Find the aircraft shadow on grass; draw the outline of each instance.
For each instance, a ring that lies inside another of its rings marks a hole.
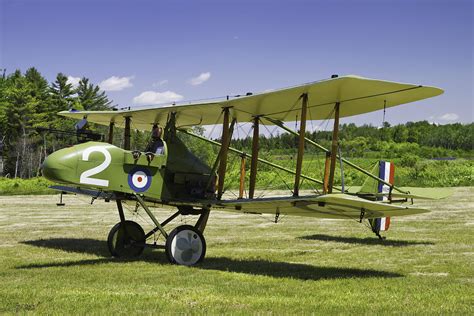
[[[240,260],[223,257],[208,257],[201,263],[193,267],[195,269],[224,271],[267,276],[278,278],[292,278],[304,280],[313,280],[343,278],[365,278],[380,277],[389,278],[402,277],[403,275],[397,273],[370,269],[343,268],[331,267],[321,267],[305,264],[281,262],[275,262],[263,260]],[[17,269],[30,269],[56,267],[63,267],[89,265],[113,263],[121,263],[138,261],[143,262],[152,262],[158,264],[167,264],[167,260],[163,251],[156,252],[146,251],[138,259],[125,259],[111,258],[105,241],[85,238],[84,239],[68,238],[54,238],[50,239],[31,240],[22,242],[24,244],[39,247],[62,250],[68,252],[84,253],[104,257],[97,259],[90,259],[75,261],[46,263],[40,264],[33,264],[18,266]]]
[[[298,239],[312,240],[316,240],[328,242],[336,242],[352,244],[378,245],[385,246],[403,247],[415,245],[434,245],[434,242],[417,241],[401,240],[382,240],[375,238],[365,238],[349,237],[335,236],[320,234],[313,234],[315,235],[310,235],[298,237]]]

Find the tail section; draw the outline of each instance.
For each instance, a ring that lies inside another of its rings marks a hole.
[[[391,184],[394,184],[394,178],[395,168],[393,162],[383,161],[379,161],[377,166],[378,170],[378,178],[382,179]],[[380,237],[379,234],[382,231],[387,231],[390,226],[390,217],[385,217],[383,218],[378,218],[369,220],[373,231],[375,233]],[[377,193],[381,194],[376,199],[380,201],[386,201],[389,199],[390,187],[387,185],[379,181],[373,180],[372,184],[366,182],[364,185],[369,185],[373,187],[373,184],[377,184],[376,191],[371,193]]]
[[[376,234],[381,232],[382,231],[386,231],[389,229],[390,223],[390,217],[385,217],[383,218],[369,219],[372,229]]]
[[[379,178],[380,178],[393,185],[394,183],[394,176],[395,168],[393,163],[385,161],[379,161]],[[383,193],[388,194],[383,196],[378,198],[380,200],[388,200],[388,195],[390,188],[389,186],[384,184],[381,182],[379,182],[378,187],[377,193]]]

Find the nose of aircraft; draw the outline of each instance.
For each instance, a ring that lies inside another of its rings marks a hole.
[[[43,175],[48,179],[55,182],[68,183],[73,183],[74,181],[77,165],[77,153],[72,147],[59,150],[51,154],[47,157],[43,163]]]

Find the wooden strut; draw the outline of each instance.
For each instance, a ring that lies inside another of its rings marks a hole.
[[[361,172],[369,177],[382,183],[390,187],[399,192],[404,193],[409,193],[396,187],[392,184],[374,175],[368,171],[356,165],[348,160],[344,158],[339,155],[335,156],[346,164]],[[299,135],[299,133],[285,126],[281,121],[277,120],[268,117],[262,116],[267,120],[294,135]],[[309,138],[305,138],[306,143],[308,143],[318,148],[323,151],[330,155],[330,150],[327,149]],[[328,170],[329,173],[329,167]]]
[[[217,195],[219,200],[222,197],[224,185],[225,176],[227,164],[228,148],[230,144],[230,139],[229,120],[230,112],[228,107],[224,108],[223,109],[224,116],[223,120],[222,141],[222,146],[220,154],[220,160],[218,172],[218,191]]]
[[[288,173],[295,175],[295,171],[290,169],[271,162],[261,158],[257,158],[259,163],[263,163],[270,166]],[[195,134],[184,129],[179,129],[177,130],[181,132],[199,139],[214,145],[217,146],[221,147],[223,145],[218,142],[211,140],[199,135]],[[250,158],[251,160],[254,156],[249,155],[242,151],[236,149],[232,147],[229,147],[229,151],[239,155],[245,155],[245,156]],[[306,175],[302,174],[301,173],[301,178],[305,179],[309,181],[323,185],[323,183],[321,180],[315,179]],[[340,192],[340,188],[334,187],[335,190],[339,190]]]
[[[341,184],[341,188],[344,193],[345,189],[345,186],[344,171],[343,163],[341,157],[342,157],[341,150],[340,146],[338,146],[338,157],[340,166]]]
[[[249,197],[251,200],[254,196],[255,189],[256,183],[257,170],[257,166],[259,159],[258,160],[259,140],[259,124],[260,120],[259,116],[255,116],[253,120],[253,133],[252,146],[251,163],[249,183]]]
[[[326,153],[324,170],[323,185],[323,194],[327,194],[328,192],[329,177],[330,161],[331,154],[330,151],[327,151]]]
[[[114,122],[110,122],[109,125],[108,137],[108,141],[106,141],[110,144],[114,143],[113,142],[114,126],[115,125]]]
[[[130,142],[131,136],[130,132],[131,124],[131,117],[125,117],[125,121],[124,140],[124,149],[126,150],[130,150]]]
[[[302,103],[301,114],[300,125],[299,138],[297,158],[295,180],[293,194],[295,197],[299,195],[299,191],[300,181],[302,166],[304,151],[305,135],[306,129],[306,125],[307,107],[308,97],[307,93],[302,95]]]
[[[206,191],[211,190],[214,192],[216,190],[211,188],[211,186],[213,182],[213,176],[216,172],[216,170],[218,170],[220,162],[220,158],[222,154],[223,150],[223,148],[222,144],[215,142],[220,145],[220,149],[214,163],[210,173],[211,176],[210,176],[206,185]],[[236,119],[234,118],[230,126],[229,130],[230,138],[232,137],[235,124],[236,124]],[[187,131],[180,130],[180,131],[188,134],[193,136],[197,136],[195,134],[187,132]],[[202,137],[205,139],[207,138]]]
[[[239,194],[238,198],[241,199],[242,199],[244,194],[245,181],[245,177],[246,169],[245,171],[246,163],[246,159],[245,155],[242,155],[241,158],[240,177]]]
[[[334,177],[336,164],[336,160],[338,143],[339,121],[339,114],[340,104],[338,101],[335,105],[334,124],[332,138],[331,154],[330,165],[329,179],[328,186],[328,193],[332,193],[334,181]]]

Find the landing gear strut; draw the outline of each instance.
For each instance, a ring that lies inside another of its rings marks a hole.
[[[139,195],[135,195],[136,200],[143,208],[155,225],[155,228],[145,234],[144,230],[138,223],[131,221],[125,219],[121,200],[117,200],[117,205],[120,221],[110,231],[107,241],[110,253],[115,257],[128,258],[138,257],[143,251],[145,247],[163,249],[164,248],[168,259],[171,263],[190,266],[201,262],[204,258],[206,251],[206,242],[203,235],[209,216],[210,211],[207,209],[189,211],[189,207],[187,208],[180,207],[177,212],[172,215],[161,223],[156,218]],[[163,227],[180,215],[188,215],[192,213],[200,216],[195,225],[181,225],[172,230],[169,236]],[[165,245],[147,244],[146,240],[159,231],[165,239]]]
[[[385,237],[380,235],[380,229],[378,229],[375,223],[375,220],[373,219],[368,219],[368,221],[372,230],[372,231],[380,240],[384,240],[387,238]]]

